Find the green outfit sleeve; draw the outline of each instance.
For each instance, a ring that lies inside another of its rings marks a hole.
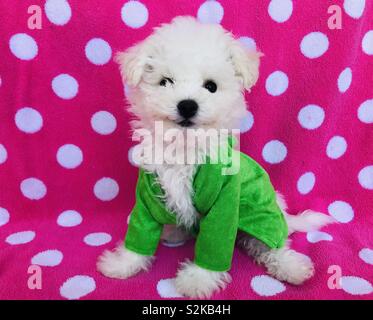
[[[195,258],[194,262],[199,266],[214,271],[227,271],[230,269],[237,233],[239,214],[239,201],[240,191],[239,174],[224,177],[225,179],[218,197],[215,202],[206,215],[202,216],[200,221],[199,232],[196,240],[195,249]],[[211,181],[212,185],[215,182]]]
[[[154,254],[158,246],[163,228],[163,225],[156,220],[150,211],[153,206],[152,202],[156,200],[147,191],[145,184],[146,174],[143,170],[140,170],[136,190],[136,203],[131,213],[130,221],[126,235],[125,242],[125,247],[130,250],[142,255],[150,256]]]

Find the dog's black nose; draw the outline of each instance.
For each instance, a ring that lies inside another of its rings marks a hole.
[[[183,100],[179,102],[177,106],[178,111],[181,116],[186,119],[192,118],[197,112],[198,108],[198,104],[193,100]]]

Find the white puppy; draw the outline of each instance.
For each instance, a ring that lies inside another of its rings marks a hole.
[[[155,136],[154,123],[161,120],[165,129],[177,129],[182,137],[186,128],[205,129],[228,129],[237,128],[239,120],[245,115],[246,105],[243,92],[250,89],[257,81],[259,73],[259,62],[261,54],[257,52],[249,52],[229,33],[219,25],[202,24],[191,17],[177,17],[169,24],[164,24],[145,40],[117,56],[123,78],[130,88],[128,97],[131,103],[130,110],[138,119],[132,123],[133,127],[147,129]],[[141,163],[144,169],[156,174],[165,194],[165,206],[176,215],[179,225],[189,228],[199,219],[192,202],[193,188],[193,177],[196,171],[196,164],[169,164],[166,159],[162,164]],[[246,235],[238,234],[237,243],[253,256],[258,263],[263,264],[271,275],[281,280],[296,284],[300,284],[313,275],[313,264],[307,257],[288,248],[270,249],[258,240]],[[230,280],[229,272],[218,272],[205,269],[191,262],[184,262],[176,276],[176,288],[180,293],[190,297],[209,297],[215,291],[225,287]],[[98,260],[98,270],[108,277],[124,279],[150,267],[153,257],[138,254],[121,245],[114,252],[106,251]],[[279,199],[279,204],[287,218],[290,232],[297,231],[307,231],[319,228],[331,221],[326,215],[310,212],[296,217],[286,215],[284,199]],[[198,157],[206,156],[206,149],[198,148]],[[142,147],[148,147],[144,141]],[[161,144],[168,144],[162,140]]]

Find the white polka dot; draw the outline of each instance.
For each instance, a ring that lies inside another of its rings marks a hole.
[[[140,167],[140,161],[139,156],[138,152],[139,153],[141,149],[140,150],[140,145],[136,145],[132,147],[131,147],[128,152],[128,159],[131,165],[135,166],[136,167]]]
[[[342,223],[347,223],[351,221],[354,217],[354,211],[350,204],[346,202],[342,201],[335,201],[328,206],[328,211],[330,215],[338,221]]]
[[[8,211],[8,210],[5,209],[0,207],[0,227],[3,226],[8,223],[10,219],[10,215]]]
[[[221,4],[217,1],[205,1],[199,8],[197,13],[197,17],[200,22],[205,23],[213,23],[211,24],[217,23],[217,24],[221,22],[223,18],[224,13],[224,9]]]
[[[361,170],[360,171],[358,175],[358,179],[361,186],[366,189],[373,190],[373,165],[371,165],[366,167]]]
[[[276,140],[272,140],[265,145],[262,151],[262,155],[265,161],[271,164],[276,164],[281,162],[286,158],[287,154],[287,149],[285,145],[280,141]]]
[[[367,54],[368,55],[373,55],[373,30],[369,30],[364,36],[362,42],[362,48],[363,52]]]
[[[373,265],[373,250],[368,248],[365,248],[361,250],[360,249],[359,256],[362,260],[368,264]]]
[[[91,119],[91,125],[94,131],[98,133],[103,135],[107,135],[113,133],[115,130],[117,126],[117,122],[114,116],[110,113],[106,111],[99,111],[94,114]]]
[[[69,19],[70,21],[72,15],[71,8],[69,4],[66,0],[47,0],[44,7],[45,13],[47,17],[50,22],[56,25],[62,26],[69,22]]]
[[[284,284],[279,281],[278,280],[266,275],[259,275],[261,276],[256,276],[252,278],[251,283],[251,287],[255,293],[256,293],[261,296],[269,297],[270,296],[274,296],[286,290],[286,288]]]
[[[325,232],[317,231],[311,231],[307,233],[307,240],[311,243],[316,243],[322,241],[332,241],[333,239],[333,237],[329,234]]]
[[[78,225],[81,224],[82,220],[83,220],[82,217],[79,212],[78,212],[74,210],[66,210],[59,215],[57,219],[57,224],[63,227],[73,227]]]
[[[360,277],[352,276],[342,276],[340,280],[341,286],[344,291],[350,294],[355,295],[362,295],[369,294],[373,293],[373,287],[370,282]]]
[[[35,58],[38,53],[38,46],[35,40],[30,36],[24,33],[19,33],[14,35],[10,38],[9,45],[11,52],[18,58],[22,60],[31,60]]]
[[[79,89],[79,85],[75,78],[67,74],[61,74],[57,76],[52,80],[52,88],[55,94],[59,97],[63,99],[70,99],[74,98],[77,94]]]
[[[307,172],[304,174],[298,179],[297,184],[297,188],[300,194],[308,194],[313,188],[315,184],[315,177],[314,173],[310,172]]]
[[[56,159],[57,157],[57,162],[63,167],[69,169],[73,169],[77,167],[82,163],[83,159],[83,154],[80,148],[75,145],[71,144],[67,144],[60,147],[57,152]]]
[[[357,19],[361,17],[364,11],[365,5],[365,0],[344,0],[344,4],[343,4],[345,12],[351,17]]]
[[[157,291],[159,295],[163,298],[179,298],[183,297],[182,295],[177,292],[175,285],[175,280],[174,278],[170,278],[168,279],[164,279],[160,280],[157,284]]]
[[[47,193],[47,189],[44,183],[40,180],[36,178],[29,178],[22,181],[20,187],[22,194],[27,198],[33,200],[39,200],[43,198],[46,194]]]
[[[29,107],[25,107],[17,111],[16,115],[15,116],[15,122],[18,129],[26,133],[35,133],[37,132],[42,128],[43,124],[43,119],[41,115],[38,111],[34,109]]]
[[[267,93],[273,96],[278,96],[282,94],[287,90],[289,82],[287,75],[284,72],[280,71],[275,71],[269,75],[266,81],[266,89]]]
[[[6,163],[4,162],[7,160],[8,154],[6,149],[3,144],[0,144],[0,164]]]
[[[349,88],[351,84],[352,80],[352,72],[350,68],[345,68],[341,73],[338,78],[338,83],[337,81],[339,91],[342,93],[346,92]]]
[[[106,233],[100,232],[96,233],[93,233],[89,234],[84,237],[84,241],[87,245],[94,246],[100,246],[109,243],[112,239],[111,235]]]
[[[128,2],[124,4],[121,10],[121,16],[124,23],[128,26],[132,28],[139,28],[143,26],[147,23],[148,19],[148,10],[146,6],[140,2],[138,1],[128,1]]]
[[[14,245],[25,244],[31,242],[35,237],[35,232],[31,231],[24,231],[20,232],[14,233],[8,236],[5,241],[9,244]]]
[[[373,123],[373,99],[369,99],[362,103],[358,109],[358,117],[361,122],[368,124]]]
[[[108,201],[112,200],[118,195],[119,191],[119,186],[116,181],[110,178],[106,177],[103,178],[97,181],[94,187],[94,193],[97,198],[103,201]]]
[[[320,57],[327,51],[329,46],[329,42],[328,37],[324,34],[320,32],[312,32],[308,34],[302,39],[300,46],[301,50],[301,51],[305,57],[312,59]]]
[[[47,250],[39,253],[34,256],[31,260],[31,264],[35,265],[44,266],[49,266],[51,267],[56,266],[60,264],[63,258],[63,255],[61,251],[57,250]]]
[[[66,280],[60,288],[60,293],[62,297],[72,300],[79,299],[87,295],[92,292],[96,289],[96,284],[93,278],[88,276],[82,275],[77,275]]]
[[[293,9],[293,4],[291,0],[272,0],[269,5],[268,8],[268,12],[271,18],[275,21],[279,23],[283,23],[289,19],[292,13]]]
[[[311,130],[317,129],[321,126],[323,122],[325,117],[325,113],[323,109],[319,106],[315,105],[308,105],[304,107],[303,107],[298,114],[298,120],[301,126],[306,129]]]
[[[332,159],[337,159],[339,158],[346,152],[347,148],[347,143],[345,139],[343,137],[339,136],[333,136],[329,141],[327,145],[326,152],[328,157]]]
[[[254,119],[253,114],[249,111],[247,111],[245,117],[241,119],[240,124],[240,132],[243,133],[244,133],[250,130],[252,127],[254,123]]]
[[[256,50],[256,43],[254,39],[249,37],[243,36],[238,39],[243,45],[246,48],[250,50]]]
[[[89,41],[86,45],[85,49],[85,53],[88,60],[92,63],[100,66],[105,64],[109,62],[111,58],[112,54],[112,50],[110,46],[105,40],[98,38],[94,38]]]

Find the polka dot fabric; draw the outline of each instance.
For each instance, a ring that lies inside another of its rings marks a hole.
[[[241,122],[241,148],[266,168],[276,188],[286,195],[292,214],[310,208],[330,215],[340,222],[321,231],[293,235],[293,247],[313,259],[317,275],[302,286],[294,287],[270,277],[241,252],[236,251],[231,272],[233,281],[224,292],[214,295],[213,299],[373,299],[373,89],[373,1],[340,0],[342,12],[342,30],[328,29],[328,1],[301,0],[162,1],[92,0],[54,0],[40,1],[43,17],[41,31],[27,28],[27,8],[36,1],[26,0],[12,3],[2,0],[0,7],[3,17],[0,38],[0,299],[163,299],[180,298],[174,287],[174,277],[179,262],[193,257],[193,240],[178,249],[160,245],[153,270],[126,281],[107,279],[96,271],[96,259],[100,253],[123,239],[127,226],[126,222],[134,202],[137,169],[132,154],[134,150],[128,123],[130,117],[124,109],[126,88],[122,85],[117,66],[112,60],[116,52],[127,48],[150,34],[153,27],[178,15],[194,15],[203,23],[220,23],[235,34],[246,47],[260,49],[264,54],[258,83],[247,98],[250,109]],[[28,290],[28,267],[33,264],[40,266],[42,273],[42,289]],[[342,269],[341,289],[328,288],[329,267],[337,265]]]

